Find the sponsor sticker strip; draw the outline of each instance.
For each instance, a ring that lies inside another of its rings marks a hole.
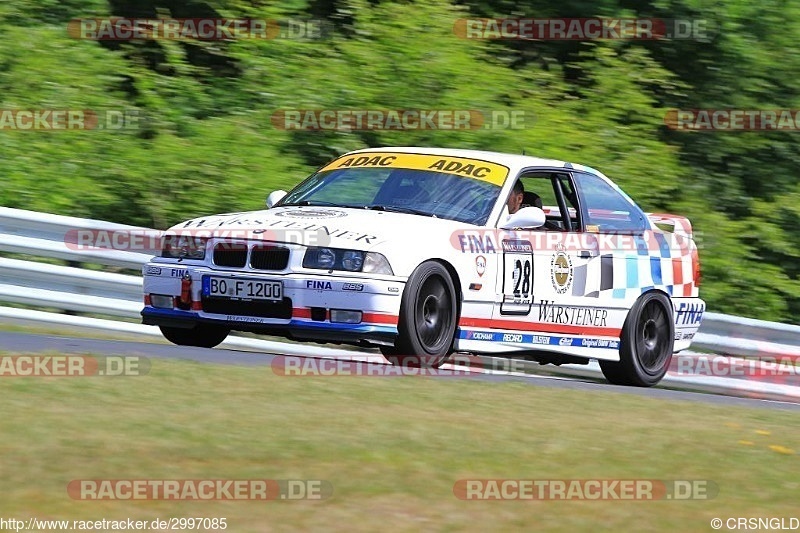
[[[552,335],[543,333],[539,334],[515,333],[492,331],[487,331],[469,330],[461,329],[459,333],[459,338],[466,340],[542,345],[557,346],[587,347],[590,348],[603,348],[617,350],[619,349],[619,339],[613,339],[576,337]]]

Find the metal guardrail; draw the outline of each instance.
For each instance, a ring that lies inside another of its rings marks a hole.
[[[117,274],[69,266],[64,266],[14,259],[0,258],[0,301],[70,311],[137,318],[142,307],[142,279],[138,276]],[[114,250],[81,250],[66,243],[68,232],[78,230],[104,230],[109,232],[134,230],[155,231],[148,229],[96,220],[85,219],[0,207],[0,252],[23,253],[38,257],[53,258],[79,263],[122,267],[140,270],[143,264],[150,259],[151,254]],[[707,312],[691,349],[720,354],[733,354],[741,356],[788,355],[800,356],[800,326],[765,321]]]
[[[118,274],[72,266],[66,266],[0,257],[0,301],[68,311],[137,318],[142,306],[142,279],[138,276]],[[120,267],[140,270],[143,263],[150,259],[150,254],[108,249],[81,250],[69,243],[68,235],[80,230],[99,231],[129,231],[143,228],[114,223],[0,207],[0,251],[68,261],[72,263]]]
[[[766,321],[716,313],[706,312],[699,332],[695,337],[692,348],[713,353],[729,353],[746,356],[783,355],[800,356],[800,326]]]
[[[139,277],[29,261],[24,261],[0,257],[0,301],[24,304],[70,311],[107,314],[117,316],[138,317],[142,307],[142,281]]]
[[[154,231],[149,229],[103,221],[49,214],[25,210],[0,207],[0,251],[27,254],[34,256],[138,269],[151,258],[150,254],[119,250],[77,250],[67,244],[69,232],[77,230],[92,230],[119,231],[141,230]]]

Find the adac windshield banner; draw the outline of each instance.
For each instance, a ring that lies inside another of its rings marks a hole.
[[[347,155],[335,160],[324,167],[322,171],[336,170],[350,168],[397,168],[447,173],[479,180],[501,186],[510,170],[505,166],[480,160],[437,155],[398,153],[369,152],[365,153]]]

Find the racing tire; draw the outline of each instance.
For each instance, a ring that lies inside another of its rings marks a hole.
[[[428,367],[437,368],[445,362],[451,353],[458,318],[457,313],[456,291],[450,274],[442,264],[435,261],[427,261],[418,266],[409,278],[402,296],[398,325],[398,336],[394,347],[382,347],[381,352],[394,365],[410,367]]]
[[[162,333],[165,338],[174,344],[182,346],[188,346],[208,348],[212,348],[218,345],[225,340],[231,330],[218,326],[205,324],[201,325],[199,324],[189,328],[182,328],[159,326]]]
[[[648,292],[639,298],[629,312],[623,327],[620,342],[620,362],[599,360],[602,373],[611,384],[646,387],[655,386],[665,375],[672,359],[674,342],[674,327],[671,303],[667,296],[659,292]]]

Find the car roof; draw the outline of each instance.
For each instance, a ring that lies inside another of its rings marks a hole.
[[[531,167],[551,167],[572,169],[586,171],[604,177],[600,172],[584,165],[552,159],[540,158],[532,156],[488,151],[461,149],[416,147],[375,147],[348,152],[351,154],[377,152],[394,152],[429,155],[447,155],[456,157],[476,159],[498,164],[509,167],[509,177],[514,176],[520,169]]]

